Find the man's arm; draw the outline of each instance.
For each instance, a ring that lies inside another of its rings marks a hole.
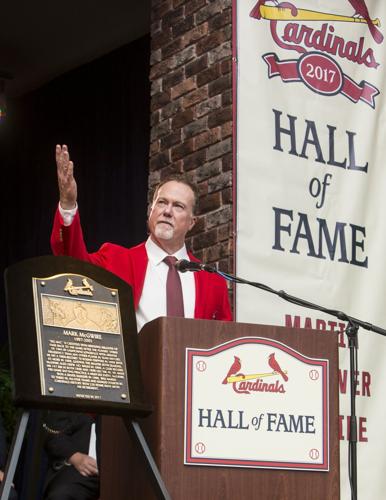
[[[87,261],[91,260],[86,247],[84,240],[78,212],[77,211],[77,185],[74,176],[74,165],[70,158],[68,147],[65,145],[56,145],[55,151],[55,155],[57,170],[57,176],[59,191],[59,206],[64,210],[71,210],[75,211],[70,220],[65,222],[58,207],[55,215],[53,227],[51,235],[51,247],[54,255],[65,255]]]
[[[90,437],[90,432],[92,420],[89,416],[81,414],[53,411],[46,414],[44,421],[43,428],[45,431],[45,449],[52,463],[59,462],[63,463],[66,462],[74,466],[82,476],[91,476],[98,475],[97,461],[86,453],[89,445]]]

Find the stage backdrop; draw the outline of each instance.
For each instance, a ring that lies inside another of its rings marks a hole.
[[[294,0],[277,7],[273,1],[235,0],[235,69],[237,77],[237,166],[236,171],[237,221],[236,271],[238,276],[261,282],[278,289],[385,327],[386,267],[385,247],[386,239],[386,166],[384,161],[386,134],[385,97],[385,42],[379,22],[386,24],[386,3],[374,0],[341,0]],[[374,333],[359,330],[359,370],[357,379],[358,451],[358,497],[370,500],[384,498],[385,488],[386,442],[384,393],[386,386],[386,339]],[[332,317],[292,305],[274,296],[253,288],[239,285],[236,291],[236,312],[238,321],[322,329],[327,332],[344,330],[345,325]],[[340,337],[340,421],[342,498],[350,498],[348,478],[347,447],[349,404],[349,353],[344,333]],[[361,14],[369,21],[359,22],[354,14]]]

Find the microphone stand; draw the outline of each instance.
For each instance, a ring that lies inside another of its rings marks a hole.
[[[219,275],[228,281],[239,284],[246,284],[276,295],[285,300],[296,305],[315,310],[335,317],[348,323],[345,333],[347,335],[350,354],[350,415],[349,438],[348,461],[348,469],[352,500],[357,500],[357,429],[356,406],[356,385],[355,381],[358,364],[358,331],[359,327],[386,336],[386,330],[372,324],[353,317],[341,311],[324,307],[319,305],[291,295],[282,290],[275,290],[264,284],[247,280],[221,271],[211,266],[206,266],[205,270]]]

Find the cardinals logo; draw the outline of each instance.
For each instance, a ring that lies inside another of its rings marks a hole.
[[[288,382],[289,378],[287,372],[281,368],[281,366],[275,357],[275,352],[269,355],[267,362],[272,371],[259,373],[245,374],[241,372],[242,366],[241,359],[234,355],[234,360],[221,384],[232,384],[232,388],[236,393],[249,394],[252,392],[269,392],[284,393],[285,391],[282,381]],[[262,379],[266,379],[271,377],[279,377],[273,382],[266,382]],[[255,380],[254,383],[250,381]]]
[[[354,63],[375,69],[379,66],[372,48],[365,48],[365,37],[360,37],[359,41],[346,39],[335,32],[337,23],[353,23],[358,26],[366,25],[368,34],[378,44],[383,43],[384,37],[380,30],[380,20],[371,18],[365,0],[347,0],[354,10],[349,16],[298,8],[290,2],[279,2],[275,0],[259,0],[250,13],[251,17],[257,20],[266,20],[270,22],[270,29],[273,40],[280,48],[298,52],[302,56],[297,60],[280,60],[275,53],[264,54],[263,58],[267,65],[269,78],[280,77],[283,83],[303,82],[310,90],[325,96],[334,96],[341,94],[355,103],[361,101],[375,109],[375,97],[379,94],[379,90],[367,81],[357,83],[344,73],[334,57],[342,58]],[[321,27],[315,26],[316,22],[323,23]]]

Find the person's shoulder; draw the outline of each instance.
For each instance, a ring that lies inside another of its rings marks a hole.
[[[106,242],[101,246],[100,251],[118,254],[126,254],[130,255],[140,253],[144,251],[145,251],[145,244],[143,241],[141,244],[128,248],[121,245],[109,242]]]

